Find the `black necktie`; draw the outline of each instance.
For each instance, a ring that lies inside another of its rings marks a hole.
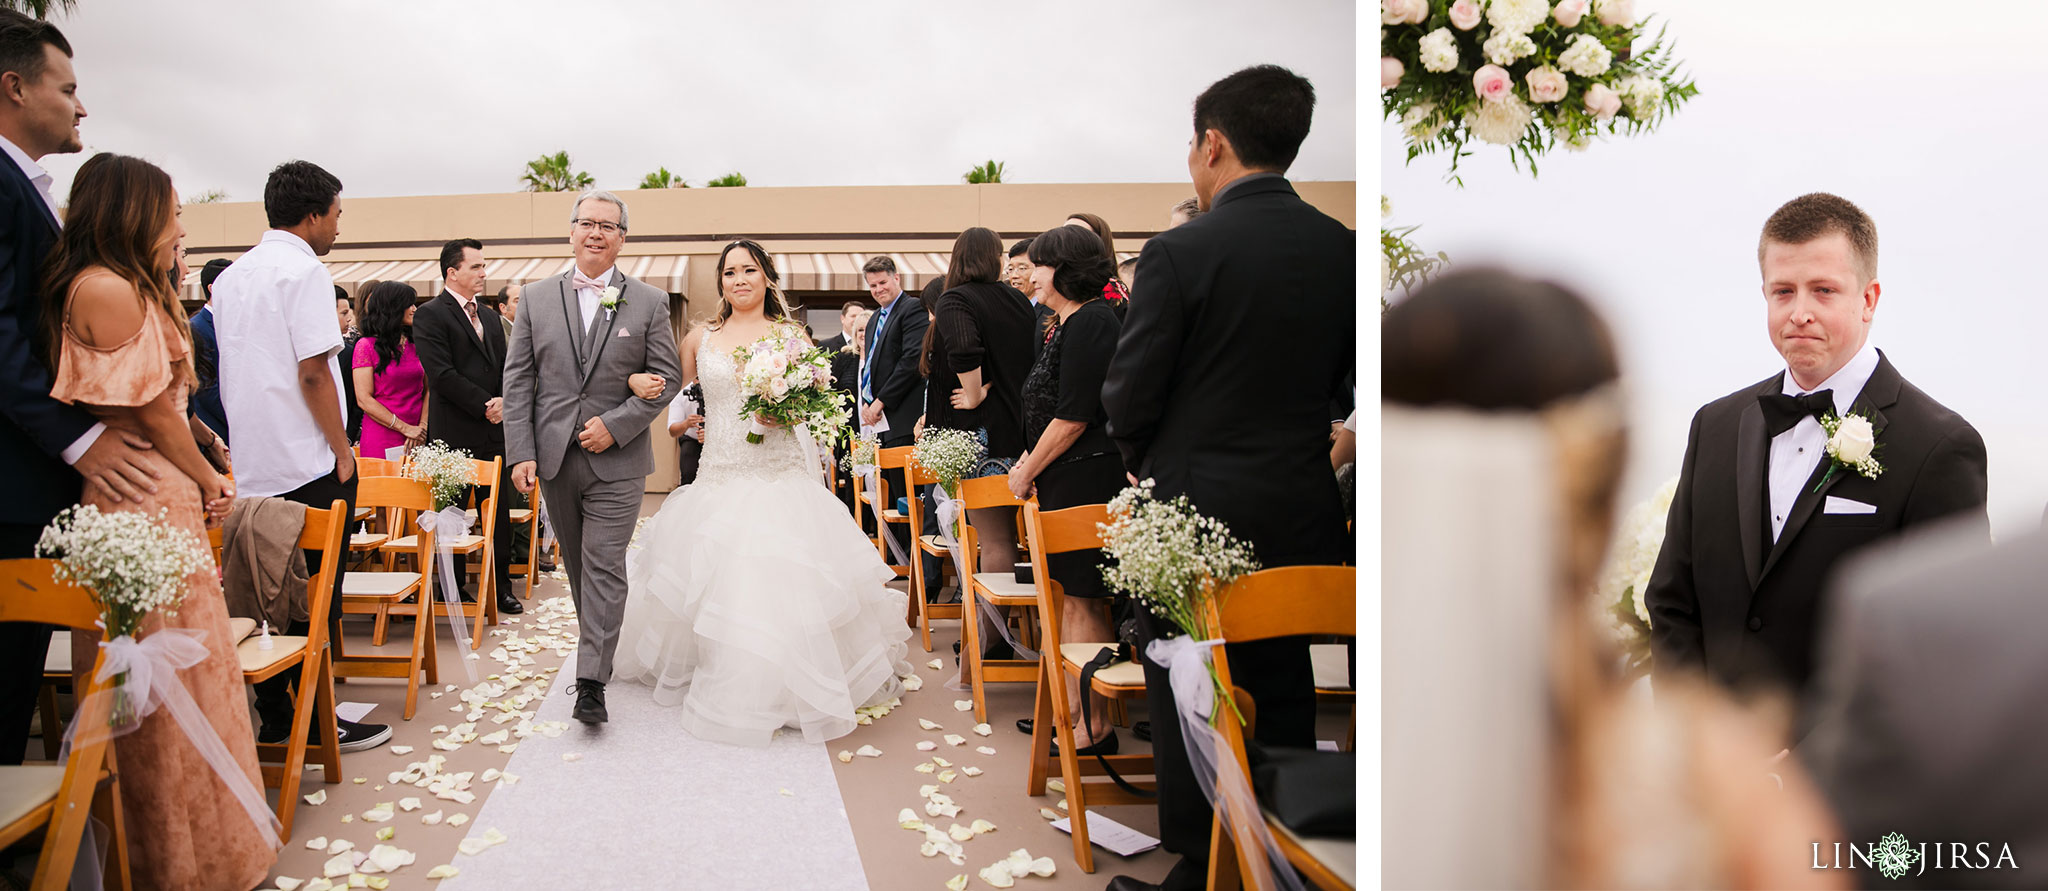
[[[1795,427],[1803,418],[1810,417],[1819,418],[1836,410],[1831,390],[1823,390],[1799,396],[1792,396],[1781,394],[1768,394],[1758,397],[1767,423],[1768,436],[1773,438]]]

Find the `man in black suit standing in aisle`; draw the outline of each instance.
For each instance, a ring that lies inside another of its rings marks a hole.
[[[1849,553],[1917,526],[1951,516],[1988,542],[1986,448],[1969,422],[1910,383],[1868,339],[1880,295],[1875,223],[1854,204],[1833,194],[1817,193],[1794,199],[1772,213],[1760,236],[1758,254],[1769,333],[1786,369],[1700,408],[1693,421],[1661,551],[1644,593],[1651,620],[1655,670],[1660,676],[1697,671],[1740,693],[1773,692],[1802,697],[1818,661],[1815,644],[1827,610],[1821,596],[1832,569]],[[1840,432],[1831,437],[1820,418],[1841,418]],[[1879,466],[1847,467],[1867,455]]]
[[[839,313],[840,333],[819,342],[819,346],[827,351],[831,358],[834,389],[846,393],[848,397],[849,422],[858,428],[857,382],[860,356],[854,349],[856,326],[861,323],[864,304],[857,300],[851,300],[842,306]],[[840,500],[853,509],[851,485],[842,485],[839,490]],[[834,448],[835,461],[845,456],[846,448],[842,445]]]
[[[211,302],[213,282],[231,264],[225,257],[207,261],[201,270],[200,281],[207,304],[188,319],[193,341],[193,360],[199,384],[190,399],[192,412],[229,446],[232,442],[220,396],[218,376],[218,350]]]
[[[428,438],[468,451],[475,458],[486,461],[505,455],[503,420],[503,369],[508,343],[498,311],[481,301],[486,265],[479,240],[464,238],[446,242],[439,258],[445,281],[445,291],[416,310],[412,336],[427,380],[432,408],[428,413]],[[512,544],[510,467],[502,470],[498,487],[494,568],[499,612],[513,614],[524,612],[519,599],[513,595],[509,578]]]
[[[1109,433],[1137,478],[1153,478],[1159,498],[1187,495],[1194,506],[1250,543],[1263,567],[1348,563],[1354,555],[1334,475],[1329,470],[1328,406],[1353,364],[1356,234],[1303,201],[1283,176],[1309,131],[1315,93],[1308,81],[1276,65],[1241,69],[1209,87],[1195,101],[1188,165],[1199,200],[1209,213],[1147,241],[1137,267],[1147,292],[1132,301],[1103,390]],[[1206,874],[1212,812],[1190,767],[1165,669],[1147,664],[1145,670],[1151,714],[1162,845],[1182,856],[1160,888],[1201,888]],[[1314,690],[1305,638],[1227,645],[1233,674],[1258,703],[1257,740],[1269,746],[1313,748]],[[1140,644],[1180,632],[1140,609]],[[1152,887],[1118,875],[1111,889]]]
[[[869,320],[866,334],[868,349],[866,364],[858,376],[859,423],[863,429],[886,423],[887,427],[878,437],[881,448],[908,446],[914,443],[914,428],[924,409],[924,380],[919,371],[919,355],[929,320],[921,299],[903,292],[899,272],[891,256],[875,255],[862,266],[868,289],[880,308]],[[893,499],[905,495],[905,480],[900,469],[881,472]],[[916,556],[903,525],[894,525],[889,529],[906,556]],[[936,592],[937,578],[933,578],[926,593],[928,597]]]
[[[42,263],[58,237],[61,225],[49,173],[36,162],[47,155],[81,151],[79,123],[87,113],[78,99],[70,44],[54,25],[0,9],[0,168],[0,460],[8,470],[8,497],[0,500],[0,558],[31,558],[43,527],[61,510],[79,501],[82,481],[118,501],[156,492],[156,475],[134,459],[139,450],[151,447],[145,438],[105,428],[81,408],[50,399],[51,376],[39,360],[35,339],[43,327]],[[0,764],[22,764],[50,636],[50,626],[0,622]]]

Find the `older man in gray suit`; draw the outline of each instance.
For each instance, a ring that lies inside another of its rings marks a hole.
[[[1822,665],[1806,720],[1811,729],[1797,751],[1832,804],[1847,837],[1825,840],[1812,852],[1816,867],[1839,868],[1852,865],[1844,844],[1838,861],[1834,840],[1863,851],[1895,832],[1906,838],[1914,858],[1896,881],[1859,861],[1851,880],[1864,888],[2048,888],[2048,823],[2041,820],[2048,795],[2048,719],[2042,714],[2042,688],[2048,684],[2048,599],[2042,596],[2043,579],[2048,579],[2048,537],[2038,532],[1994,547],[1985,545],[1980,521],[1938,526],[1886,549],[1868,551],[1840,570],[1830,593]]]
[[[575,264],[569,271],[525,286],[504,369],[506,448],[515,487],[529,494],[539,479],[564,554],[580,625],[575,718],[589,725],[607,721],[603,687],[609,679],[627,592],[626,553],[641,504],[645,478],[654,467],[647,429],[677,392],[682,374],[665,292],[627,276],[614,263],[627,234],[627,206],[610,192],[583,193],[573,207],[570,227]],[[629,375],[651,371],[665,383],[655,399],[640,399],[628,388]]]

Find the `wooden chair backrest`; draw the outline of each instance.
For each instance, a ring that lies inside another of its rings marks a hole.
[[[886,470],[906,467],[910,462],[910,458],[915,446],[901,446],[889,448],[877,448],[875,466],[879,469]]]
[[[963,507],[958,520],[961,529],[958,536],[966,550],[970,567],[974,564],[975,555],[979,553],[978,532],[970,522],[969,511],[1010,506],[1019,508],[1025,503],[1011,492],[1006,474],[959,481],[959,499]]]
[[[1023,520],[1039,608],[1041,612],[1044,650],[1056,658],[1062,641],[1061,626],[1064,603],[1063,588],[1051,578],[1047,568],[1047,555],[1102,547],[1096,524],[1107,519],[1107,505],[1084,505],[1053,511],[1042,510],[1035,497],[1024,503]]]
[[[906,464],[906,480],[908,486],[935,485],[940,481],[935,475],[918,463],[911,461]]]
[[[478,508],[480,531],[476,532],[488,543],[495,542],[495,532],[497,517],[496,506],[501,495],[499,485],[504,458],[500,457],[488,461],[471,459],[474,484],[489,491]]]
[[[401,462],[375,457],[358,457],[357,462],[357,475],[361,477],[382,477],[397,476],[400,472]]]
[[[334,499],[329,509],[321,510],[307,507],[305,523],[298,540],[299,548],[321,552],[321,567],[308,581],[308,618],[309,626],[307,652],[309,659],[328,643],[328,618],[334,592],[336,575],[340,572],[348,552],[345,544],[350,523],[350,512],[345,500]]]

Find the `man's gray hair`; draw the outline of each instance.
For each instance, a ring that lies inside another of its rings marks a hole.
[[[572,206],[570,223],[576,222],[579,218],[578,214],[581,204],[589,200],[598,200],[610,203],[618,208],[620,216],[619,225],[622,231],[629,230],[628,221],[628,210],[626,204],[619,198],[609,191],[593,189],[582,192]]]

